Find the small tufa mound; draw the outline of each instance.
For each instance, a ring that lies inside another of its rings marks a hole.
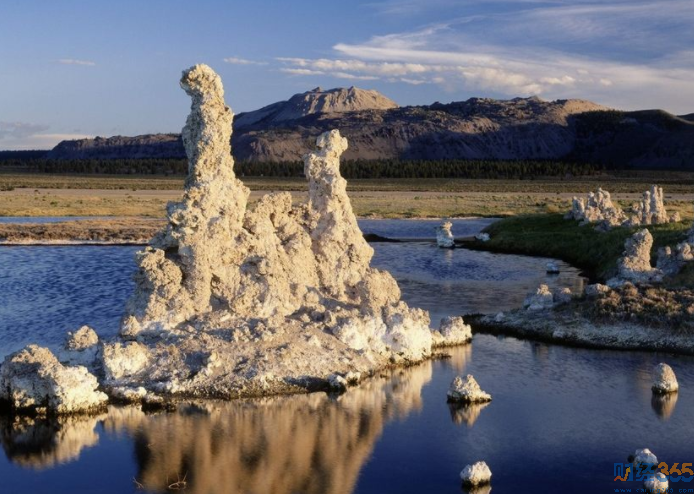
[[[97,333],[90,327],[85,325],[81,327],[73,333],[68,333],[65,343],[65,350],[72,351],[83,351],[94,347],[98,344],[99,340]]]
[[[651,234],[646,228],[637,232],[625,241],[625,250],[622,257],[617,262],[619,280],[624,280],[636,283],[658,281],[662,280],[662,272],[651,266],[650,254],[653,243],[653,238]]]
[[[440,225],[436,229],[436,234],[437,244],[439,248],[455,248],[455,239],[451,231],[452,223],[447,220]]]
[[[459,345],[472,341],[472,331],[471,326],[465,324],[463,318],[459,317],[446,317],[440,320],[439,330],[432,333],[434,347],[439,347]]]
[[[654,379],[652,389],[655,393],[662,394],[667,394],[677,392],[679,387],[674,371],[670,366],[664,363],[659,363],[654,369]]]
[[[647,447],[642,449],[636,450],[633,456],[632,462],[635,474],[646,471],[653,465],[658,465],[658,460],[655,454],[653,454]]]
[[[482,403],[492,401],[492,396],[482,390],[472,375],[467,374],[464,379],[459,376],[456,377],[452,382],[447,393],[448,402],[459,403]]]
[[[668,492],[669,484],[667,476],[661,472],[658,472],[653,475],[648,475],[644,481],[644,488],[646,492],[653,494],[662,494]]]
[[[611,288],[606,285],[598,283],[590,284],[585,287],[585,295],[590,298],[595,298],[604,296],[610,292]]]
[[[465,466],[463,470],[460,473],[460,477],[464,485],[470,487],[474,487],[482,485],[489,484],[491,481],[492,474],[490,469],[484,461],[479,461],[473,464]]]
[[[523,305],[527,310],[532,311],[544,310],[552,308],[554,305],[554,297],[547,284],[541,284],[535,293],[530,293],[526,298]]]
[[[8,401],[13,409],[18,411],[31,410],[39,413],[62,414],[95,411],[104,407],[108,397],[104,393],[97,391],[98,381],[84,366],[71,367],[62,365],[49,349],[30,344],[25,348],[6,357],[0,369],[0,399]]]

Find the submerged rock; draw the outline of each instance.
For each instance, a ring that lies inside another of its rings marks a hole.
[[[473,376],[468,374],[464,379],[458,375],[452,382],[447,393],[448,402],[461,403],[482,403],[492,401],[492,396],[482,390],[476,381]]]
[[[58,414],[95,411],[103,407],[107,400],[107,395],[97,390],[98,381],[84,366],[63,366],[50,350],[36,345],[30,345],[25,348],[6,357],[0,369],[0,399],[7,401],[17,411],[30,410]]]
[[[678,391],[679,387],[675,374],[671,367],[664,363],[659,363],[654,369],[654,379],[652,389],[655,393],[664,394],[672,393]]]
[[[558,274],[560,273],[560,269],[556,263],[554,262],[547,262],[546,265],[546,272],[549,274]]]
[[[452,223],[447,220],[440,225],[436,229],[436,235],[437,243],[438,247],[443,248],[455,248],[455,239],[451,231]]]
[[[460,478],[465,485],[473,487],[490,483],[492,475],[491,471],[487,464],[483,461],[479,461],[473,464],[465,466],[463,470],[460,473]]]

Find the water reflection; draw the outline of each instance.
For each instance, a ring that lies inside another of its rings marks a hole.
[[[80,416],[53,418],[0,416],[0,428],[2,432],[0,439],[7,458],[20,466],[39,470],[49,468],[78,459],[83,449],[95,446],[99,443],[99,435],[95,430],[97,423],[105,418],[104,414],[96,416]]]
[[[100,421],[109,434],[128,436],[133,444],[137,467],[136,485],[149,492],[165,492],[177,483],[188,492],[209,494],[219,492],[348,494],[354,490],[360,470],[369,457],[387,422],[405,417],[422,406],[421,389],[432,379],[432,362],[411,369],[388,372],[340,396],[330,396],[322,393],[231,402],[206,402],[183,404],[173,413],[147,414],[137,407],[110,407],[108,413],[97,417],[72,417],[65,419],[22,419],[2,418],[2,445],[9,460],[22,467],[44,468],[78,459],[82,450],[100,442],[95,427]]]
[[[460,425],[464,424],[468,427],[472,427],[479,417],[483,409],[487,407],[490,403],[484,403],[463,405],[454,403],[449,403],[448,405],[451,416],[451,418],[456,425]]]
[[[663,421],[667,421],[673,414],[678,398],[678,393],[670,393],[665,395],[653,394],[651,401],[651,406],[656,415]]]

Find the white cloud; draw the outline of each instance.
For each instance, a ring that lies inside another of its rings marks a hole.
[[[50,149],[62,140],[77,139],[92,137],[91,135],[76,133],[44,133],[50,128],[46,125],[21,122],[6,122],[0,121],[0,150]]]
[[[674,112],[689,113],[694,99],[694,49],[694,31],[689,28],[694,22],[694,3],[690,0],[615,0],[608,3],[595,0],[545,1],[507,0],[504,11],[491,14],[476,13],[419,28],[411,31],[378,36],[361,43],[337,43],[333,48],[336,54],[334,58],[282,58],[283,71],[332,74],[337,72],[363,77],[377,78],[385,82],[415,84],[435,83],[448,91],[488,95],[524,96],[539,94],[546,98],[583,98],[622,108],[661,107]],[[430,0],[408,0],[401,2],[381,2],[376,6],[381,10],[416,10],[429,4]],[[450,8],[455,2],[442,0],[435,5]],[[482,5],[481,0],[470,0],[467,6]]]
[[[60,59],[59,58],[58,63],[68,65],[94,66],[96,65],[96,63],[92,61],[85,60],[71,59]]]
[[[235,56],[233,57],[228,57],[223,59],[224,62],[232,64],[241,65],[259,65],[257,66],[267,65],[267,62],[257,61],[246,59],[239,57]]]

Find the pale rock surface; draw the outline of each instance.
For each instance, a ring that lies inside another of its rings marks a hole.
[[[447,398],[449,402],[462,403],[481,403],[491,401],[492,396],[482,390],[472,375],[467,374],[464,378],[457,376],[452,382],[447,393]]]
[[[658,464],[658,460],[655,454],[654,454],[647,448],[643,448],[635,451],[632,463],[635,471],[635,473],[642,471],[645,467]]]
[[[637,283],[642,282],[659,281],[662,277],[662,272],[651,266],[650,254],[653,243],[653,238],[651,234],[646,228],[637,232],[625,241],[625,250],[622,257],[617,261],[618,275],[619,279]]]
[[[460,477],[465,485],[473,487],[490,483],[492,475],[491,471],[487,464],[482,460],[471,465],[467,465],[460,473]]]
[[[94,411],[105,405],[108,396],[97,390],[98,381],[84,366],[63,366],[49,349],[30,344],[25,348],[6,357],[0,369],[0,399],[7,401],[15,410],[33,409],[57,414]]]
[[[561,305],[566,304],[571,302],[573,295],[571,289],[567,287],[561,289],[559,293],[554,295],[554,304]]]
[[[582,217],[578,218],[584,223],[601,223],[603,228],[608,229],[615,226],[620,226],[626,220],[626,216],[622,209],[613,203],[609,192],[599,188],[596,193],[590,192],[587,199]]]
[[[373,252],[360,231],[339,169],[340,157],[349,145],[336,129],[317,138],[315,151],[303,157],[309,192],[308,204],[295,206],[289,193],[268,194],[247,210],[248,189],[235,177],[229,146],[233,113],[224,103],[221,79],[208,67],[200,64],[184,72],[180,85],[192,99],[191,112],[182,133],[190,168],[182,201],[168,205],[168,225],[137,258],[136,288],[127,305],[120,330],[123,341],[104,345],[103,365],[112,394],[128,398],[141,394],[140,387],[147,389],[146,400],[168,395],[229,398],[311,390],[320,382],[327,386],[330,375],[345,376],[350,372],[368,374],[393,363],[404,364],[421,361],[431,354],[433,340],[428,312],[408,307],[400,298],[399,286],[390,274],[370,267]]]
[[[456,345],[467,343],[472,340],[472,327],[464,323],[463,317],[457,317],[446,317],[441,319],[439,329],[438,331],[433,332],[433,346],[438,347]]]
[[[63,347],[58,353],[58,357],[60,361],[72,365],[85,365],[89,370],[93,370],[99,349],[99,338],[96,332],[91,327],[84,325],[74,332],[68,332]]]
[[[679,388],[678,382],[675,374],[672,368],[668,365],[664,363],[659,363],[654,369],[654,379],[652,389],[655,393],[664,394],[677,392]]]
[[[658,254],[656,266],[663,274],[671,276],[676,274],[683,268],[685,264],[694,260],[694,253],[692,249],[692,244],[688,242],[683,242],[676,245],[674,249],[669,246],[663,247],[658,250]]]
[[[585,295],[591,298],[603,296],[611,291],[611,288],[604,284],[596,283],[594,284],[590,284],[585,287]]]
[[[554,303],[554,297],[547,284],[541,284],[536,292],[528,294],[524,302],[524,307],[528,310],[532,311],[549,309],[553,307]]]
[[[635,216],[631,217],[628,223],[629,226],[633,226],[657,224],[669,223],[671,219],[668,215],[664,205],[664,196],[662,187],[656,185],[652,185],[650,190],[643,193],[643,197],[641,201],[632,206],[632,211]]]
[[[490,239],[490,235],[487,233],[479,233],[475,235],[475,239],[482,242],[488,242]]]
[[[447,220],[440,225],[436,229],[436,238],[438,247],[443,248],[455,248],[455,239],[451,231],[452,223]]]
[[[572,199],[572,203],[571,210],[565,215],[564,219],[572,219],[581,221],[585,219],[585,202],[583,198],[579,198],[575,196]]]
[[[648,476],[644,482],[644,487],[648,493],[656,494],[660,494],[668,492],[669,484],[666,474],[665,476],[662,472],[658,472],[651,476]]]

